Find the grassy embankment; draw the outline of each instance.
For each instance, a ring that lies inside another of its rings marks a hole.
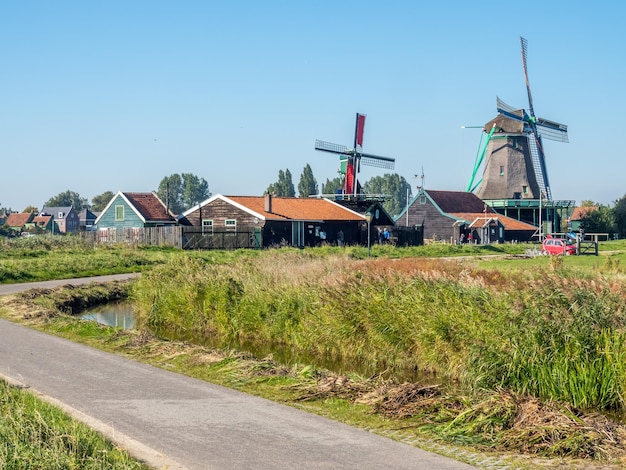
[[[582,411],[593,409],[623,409],[624,365],[623,282],[620,264],[623,252],[611,256],[462,261],[414,259],[415,251],[374,247],[375,260],[363,260],[364,249],[283,250],[254,253],[171,255],[178,260],[154,266],[132,290],[145,324],[202,336],[210,335],[269,342],[277,345],[378,364],[381,371],[389,367],[417,367],[463,383],[472,392],[461,396],[440,388],[408,384],[392,384],[381,379],[340,378],[308,366],[285,368],[268,361],[249,363],[239,355],[217,353],[175,343],[164,344],[142,333],[119,333],[59,316],[46,326],[68,336],[78,336],[156,364],[289,403],[404,440],[427,438],[485,449],[502,449],[552,456],[616,460],[624,454],[623,427]],[[434,246],[421,249],[432,254],[471,255],[477,248]],[[525,248],[512,246],[499,248],[523,253]],[[511,263],[520,263],[519,268],[509,269]]]
[[[108,442],[87,426],[72,419],[53,406],[38,399],[33,393],[18,388],[0,380],[0,468],[7,470],[46,469],[144,469],[148,468]]]

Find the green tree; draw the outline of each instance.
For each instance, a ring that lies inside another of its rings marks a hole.
[[[39,209],[37,207],[30,205],[29,205],[21,212],[26,213],[33,213],[37,214],[39,213]]]
[[[407,195],[410,200],[412,193],[410,185],[404,178],[395,173],[372,178],[363,184],[363,192],[367,194],[379,194],[387,196],[383,204],[386,211],[393,217],[399,215],[405,209],[408,200]]]
[[[190,173],[182,173],[182,180],[183,184],[182,193],[182,199],[184,207],[188,209],[197,204],[210,197],[208,182],[204,179]]]
[[[279,170],[278,181],[269,185],[266,192],[280,197],[295,197],[295,189],[292,180],[292,176],[289,168],[283,172],[283,170]]]
[[[614,202],[613,213],[614,221],[617,232],[621,238],[626,237],[626,195]]]
[[[308,163],[304,168],[299,181],[298,185],[298,189],[299,197],[306,197],[318,194],[318,185],[317,181],[314,176],[311,168]]]
[[[589,211],[580,221],[586,232],[591,233],[606,233],[613,234],[615,230],[614,211],[608,206],[600,204],[592,204],[585,207],[597,207],[597,209]]]
[[[188,173],[179,174],[175,173],[162,179],[156,192],[159,197],[169,208],[173,213],[178,214],[202,201],[210,196],[208,184],[204,178],[199,178],[195,175]]]
[[[342,181],[340,177],[336,177],[331,180],[327,178],[325,183],[322,186],[322,194],[328,195],[332,195],[337,194],[342,187]]]
[[[88,200],[82,197],[76,192],[71,191],[67,190],[48,200],[43,206],[50,207],[63,207],[72,206],[76,212],[80,212],[83,208],[88,207]]]
[[[92,198],[91,203],[92,203],[90,209],[94,211],[98,212],[102,211],[115,195],[112,191],[105,191],[105,192]]]

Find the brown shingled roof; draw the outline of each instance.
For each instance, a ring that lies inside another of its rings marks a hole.
[[[153,193],[124,192],[123,194],[142,216],[146,222],[175,222],[174,217],[168,212],[166,207],[158,197]]]
[[[323,220],[327,221],[332,220],[342,220],[363,221],[364,217],[329,200],[322,198],[304,198],[272,197],[272,212],[265,212],[265,200],[264,196],[225,196],[229,199],[259,214],[269,220]]]
[[[482,213],[485,207],[485,203],[473,193],[461,191],[446,191],[428,190],[426,192],[437,205],[444,213],[462,212],[469,213]],[[486,210],[490,213],[495,213],[495,211],[490,207]]]

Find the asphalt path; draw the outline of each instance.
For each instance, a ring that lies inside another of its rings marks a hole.
[[[473,467],[390,439],[263,399],[140,363],[34,330],[0,319],[0,375],[11,383],[28,388],[92,427],[155,468],[170,469],[415,469],[469,469]],[[114,275],[103,278],[95,278],[0,286],[0,294],[36,287],[50,287],[69,283],[78,284],[120,278]]]

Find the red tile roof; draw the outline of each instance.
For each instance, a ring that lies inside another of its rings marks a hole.
[[[158,197],[153,193],[124,192],[123,194],[144,218],[148,222],[175,222],[175,218],[168,212],[166,207]]]
[[[11,213],[7,218],[5,223],[10,227],[22,227],[28,223],[32,220],[33,214],[31,213]]]
[[[497,218],[503,225],[506,231],[532,231],[537,230],[537,227],[522,221],[493,212],[487,212],[487,218]],[[473,213],[462,213],[457,212],[449,214],[458,218],[463,219],[471,223],[478,219],[478,224],[482,225],[480,221],[485,219],[485,212]]]
[[[34,217],[32,221],[32,222],[41,227],[45,227],[52,220],[53,216],[49,215],[39,215],[35,217]]]
[[[259,214],[269,220],[305,220],[309,221],[318,220],[338,220],[363,221],[364,217],[350,210],[324,198],[299,198],[277,197],[273,196],[271,200],[272,212],[265,212],[265,196],[225,196],[230,200],[245,207],[254,212]]]
[[[589,215],[589,213],[594,211],[598,209],[598,207],[596,206],[584,206],[580,207],[575,207],[570,218],[570,220],[577,221],[581,220]]]

